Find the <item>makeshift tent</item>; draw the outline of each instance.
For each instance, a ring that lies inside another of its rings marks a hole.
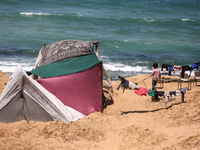
[[[33,70],[29,72],[39,76],[43,78],[37,80],[43,87],[53,94],[66,105],[71,107],[86,115],[92,112],[97,111],[102,112],[102,109],[104,101],[102,93],[102,63],[95,54],[89,54],[91,55],[86,55],[72,58],[57,62],[40,66]]]
[[[84,116],[83,114],[74,109],[64,105],[62,102],[44,88],[36,81],[34,80],[30,77],[23,71],[21,67],[18,66],[14,72],[10,80],[6,86],[0,98],[0,121],[8,123],[23,120],[31,121],[29,120],[39,121],[43,121],[60,120],[66,123],[69,123],[70,121],[74,121]]]
[[[99,50],[98,46],[99,42],[97,41],[92,41],[72,40],[61,40],[63,41],[59,41],[46,46],[45,41],[43,41],[43,46],[40,51],[36,60],[36,62],[34,68],[34,69],[40,66],[64,60],[76,57],[80,57],[86,55],[96,54],[97,58],[99,58]],[[106,98],[107,99],[109,99],[113,92],[113,89],[111,80],[107,72],[103,66],[102,67],[102,75],[106,80],[103,81],[102,84],[103,88],[108,90],[108,94]],[[61,68],[64,70],[70,70],[67,68]]]

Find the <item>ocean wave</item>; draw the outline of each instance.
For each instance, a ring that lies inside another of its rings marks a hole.
[[[27,49],[13,48],[8,49],[10,50],[6,49],[1,49],[0,47],[0,53],[2,58],[2,56],[7,57],[27,57],[32,58],[37,57],[38,53],[38,50],[36,50],[30,49],[32,50]]]
[[[181,21],[194,21],[196,20],[190,19],[181,19]]]
[[[106,63],[108,64],[103,64],[106,70],[113,71],[119,72],[117,71],[126,72],[140,72],[143,73],[141,72],[149,73],[153,71],[149,69],[148,66],[140,66],[138,65],[134,66],[126,65],[119,63]]]
[[[5,73],[10,73],[14,72],[14,71],[19,64],[23,69],[24,70],[28,71],[32,70],[33,66],[34,68],[34,63],[25,63],[27,62],[22,63],[10,61],[0,61],[0,70],[4,72]]]
[[[20,12],[20,15],[30,16],[34,15],[43,16],[41,15],[46,16],[54,15],[55,17],[55,15],[58,16],[62,16],[65,14],[54,14],[46,13],[42,13],[28,12]]]
[[[144,19],[145,22],[155,22],[157,20],[153,19]],[[161,22],[162,22],[162,21],[161,20]]]

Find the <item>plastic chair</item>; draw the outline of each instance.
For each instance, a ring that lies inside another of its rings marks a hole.
[[[161,85],[157,88],[163,89],[162,88],[164,87],[164,77],[160,78],[162,77],[159,78],[157,83]]]
[[[197,86],[197,82],[200,81],[200,72],[195,72],[194,81],[196,84]]]
[[[180,78],[178,82],[178,89],[181,89],[182,87],[182,82],[188,82],[188,86],[187,89],[190,90],[191,90],[191,86],[190,77],[189,78],[188,74],[184,74],[184,78],[181,78],[181,75]]]

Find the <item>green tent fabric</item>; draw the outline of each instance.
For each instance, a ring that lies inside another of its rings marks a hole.
[[[56,77],[58,76],[67,75],[83,71],[89,69],[102,63],[97,57],[96,54],[90,54],[92,55],[88,55],[77,57],[72,58],[57,62],[45,65],[39,66],[35,69],[26,73],[30,74],[34,74],[40,76],[44,78]]]

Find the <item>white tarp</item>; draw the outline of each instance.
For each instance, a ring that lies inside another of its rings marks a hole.
[[[69,123],[70,121],[74,121],[85,116],[81,113],[70,107],[66,106],[58,99],[44,88],[36,81],[27,75],[23,69],[19,66],[18,66],[14,72],[10,80],[6,86],[0,98],[0,121],[3,122],[13,122],[25,119],[25,120],[29,121],[32,120],[37,121],[41,121],[60,120],[66,123]]]

